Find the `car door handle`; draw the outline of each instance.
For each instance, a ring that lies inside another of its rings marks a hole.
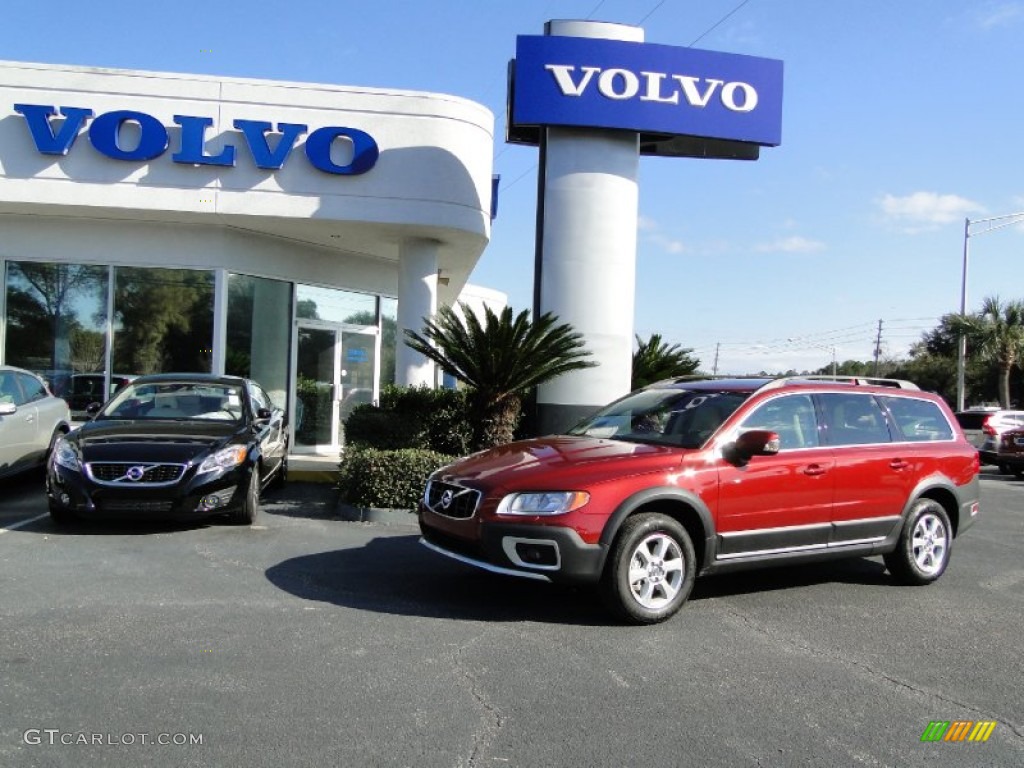
[[[807,465],[802,471],[805,475],[812,476],[817,476],[825,474],[827,471],[827,467],[817,464]]]
[[[907,461],[900,459],[894,459],[890,461],[890,467],[897,471],[906,469],[911,465]]]

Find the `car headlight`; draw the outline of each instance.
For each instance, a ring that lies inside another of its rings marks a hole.
[[[589,494],[585,492],[572,491],[562,492],[540,492],[511,494],[504,497],[495,512],[499,515],[521,515],[528,516],[545,515],[549,516],[565,514],[580,508],[589,502]]]
[[[241,464],[245,461],[247,454],[247,447],[243,445],[233,445],[222,449],[209,456],[203,461],[198,470],[198,474],[206,473],[216,471],[221,471],[235,467]]]
[[[73,471],[80,471],[80,466],[77,454],[73,446],[62,437],[57,440],[54,446],[52,453],[52,459],[54,464]]]

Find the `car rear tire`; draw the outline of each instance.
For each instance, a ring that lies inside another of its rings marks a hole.
[[[938,502],[931,499],[921,499],[915,503],[907,520],[895,550],[883,556],[886,566],[894,578],[902,584],[918,586],[931,583],[940,577],[948,565],[952,538],[952,528],[946,511]]]
[[[691,592],[695,577],[695,555],[691,539],[684,527],[674,519],[661,514],[645,513],[628,518],[615,540],[602,576],[601,589],[602,597],[609,608],[617,617],[635,624],[652,624],[666,620],[681,608]]]
[[[243,504],[241,508],[231,516],[232,521],[240,525],[252,525],[257,522],[260,514],[260,474],[259,465],[255,464],[252,469]]]

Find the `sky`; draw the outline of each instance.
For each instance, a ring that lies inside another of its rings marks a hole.
[[[779,59],[784,63],[782,144],[764,149],[756,162],[667,158],[641,158],[634,332],[645,339],[655,333],[699,357],[702,370],[721,374],[818,369],[836,360],[872,360],[880,338],[883,359],[899,358],[946,314],[960,309],[966,219],[971,222],[967,311],[978,311],[985,296],[1024,300],[1024,223],[991,230],[985,219],[1024,212],[1024,108],[1020,81],[1024,58],[1024,0],[519,0],[513,3],[484,0],[376,0],[372,3],[313,0],[180,0],[174,3],[97,4],[54,0],[41,4],[3,0],[0,21],[0,59],[416,90],[455,95],[481,103],[495,114],[494,172],[500,175],[498,217],[470,282],[505,292],[514,310],[531,309],[538,150],[504,143],[506,69],[519,34],[539,35],[549,19],[589,19],[642,26],[647,42]]]

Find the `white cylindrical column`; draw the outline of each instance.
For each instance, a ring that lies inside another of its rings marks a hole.
[[[404,330],[409,329],[422,334],[425,318],[433,318],[437,310],[438,242],[425,239],[411,239],[402,242],[400,249],[397,313],[398,332],[396,342],[396,383],[400,386],[435,386],[435,364],[424,356],[404,344]]]
[[[635,293],[635,273],[638,209],[639,134],[626,131],[548,127],[543,141],[542,218],[539,267],[539,312],[550,312],[582,334],[596,367],[568,374],[537,388],[538,427],[541,434],[561,431],[595,408],[627,393],[630,389]],[[547,34],[643,42],[642,28],[600,22],[552,21],[546,27]]]

